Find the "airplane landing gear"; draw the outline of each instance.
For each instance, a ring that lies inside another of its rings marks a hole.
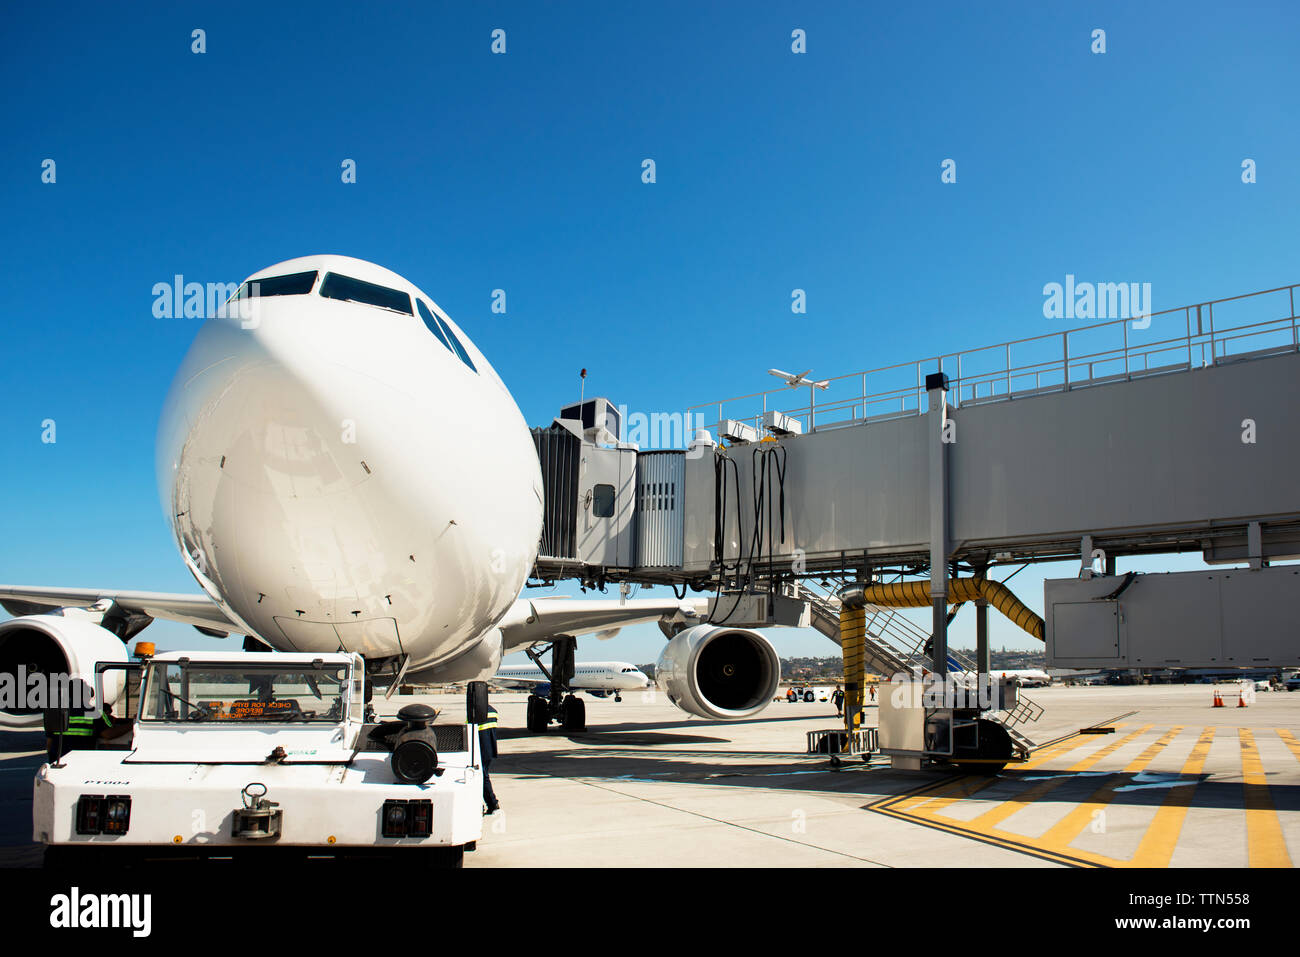
[[[614,699],[616,703],[621,703],[622,699],[620,695],[616,693]]]
[[[541,733],[545,732],[549,721],[547,700],[531,693],[527,700],[526,724],[528,732]]]
[[[585,719],[585,702],[575,695],[570,694],[563,701],[561,707],[561,720],[563,728],[566,732],[582,732],[586,730]]]
[[[551,652],[551,666],[549,671],[540,659],[548,648],[526,650],[528,655],[550,681],[550,693],[547,699],[535,694],[529,695],[527,707],[527,727],[531,733],[544,733],[552,721],[559,724],[566,733],[585,732],[585,702],[572,693],[570,685],[575,672],[575,659],[576,639],[568,636],[556,636],[548,647]]]

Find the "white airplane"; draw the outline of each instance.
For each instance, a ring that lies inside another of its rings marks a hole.
[[[569,683],[570,687],[602,698],[613,692],[615,701],[621,701],[621,691],[643,690],[651,685],[650,679],[636,666],[626,662],[604,661],[600,662],[580,662],[575,665],[573,678]],[[537,665],[506,665],[499,668],[493,680],[497,683],[508,685],[521,684],[542,690],[539,686],[549,685],[551,678]]]
[[[1019,679],[1020,684],[1025,687],[1046,687],[1051,685],[1053,679],[1046,671],[1039,669],[1025,669],[1001,670],[994,668],[989,673],[995,677],[1012,678]]]
[[[98,663],[127,661],[126,642],[157,617],[187,623],[210,635],[244,634],[246,647],[299,652],[357,651],[374,675],[423,681],[467,681],[491,677],[505,652],[656,619],[667,632],[683,628],[664,649],[669,699],[692,714],[723,719],[753,714],[772,699],[780,663],[770,643],[758,632],[701,625],[704,601],[520,599],[538,551],[544,492],[538,458],[525,418],[487,359],[429,295],[388,269],[348,257],[320,255],[286,261],[251,275],[219,316],[204,320],[166,398],[157,435],[157,485],[176,545],[203,595],[105,589],[0,585],[0,605],[16,617],[0,624],[0,675],[42,672],[90,676]],[[39,727],[38,709],[0,711],[0,727]],[[104,704],[113,704],[122,682],[105,681]]]

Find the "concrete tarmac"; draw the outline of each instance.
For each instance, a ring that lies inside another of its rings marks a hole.
[[[805,754],[806,732],[836,727],[835,709],[826,703],[773,703],[757,719],[713,723],[684,715],[659,692],[628,692],[622,702],[586,697],[588,732],[534,735],[524,731],[525,694],[496,694],[501,754],[490,770],[503,810],[486,820],[483,839],[465,861],[467,867],[555,866],[748,867],[831,866],[1078,867],[1290,866],[1300,858],[1300,693],[1261,692],[1248,708],[1236,708],[1236,686],[1223,685],[1226,708],[1214,710],[1210,685],[1033,689],[1026,693],[1046,709],[1040,720],[1021,729],[1035,742],[1057,742],[997,775],[970,775],[948,770],[894,771],[884,758],[846,760],[836,769],[824,755]],[[39,849],[30,842],[31,775],[43,759],[41,735],[0,733],[0,865],[39,864]],[[463,697],[431,695],[376,700],[385,716],[415,699],[433,704],[447,721],[463,715]],[[1103,734],[1076,733],[1099,722],[1113,730]]]

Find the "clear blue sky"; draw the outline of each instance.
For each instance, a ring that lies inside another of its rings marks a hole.
[[[577,392],[577,369],[589,368],[588,390],[648,413],[769,387],[773,364],[831,375],[1064,328],[1043,316],[1043,284],[1065,278],[1151,282],[1156,309],[1290,283],[1300,278],[1296,212],[1300,207],[1300,9],[1293,3],[651,3],[276,4],[22,5],[7,12],[0,189],[6,281],[0,285],[5,369],[0,417],[0,582],[194,590],[165,530],[153,478],[153,436],[165,389],[200,320],[154,318],[152,287],[181,273],[189,281],[234,281],[283,258],[337,251],[385,264],[428,290],[491,358],[531,423],[543,424]],[[649,626],[581,656],[652,660],[661,641]],[[834,650],[816,634],[783,634],[781,651],[800,655]],[[150,635],[169,646],[198,642],[191,630],[159,624]],[[1041,609],[1040,569],[1019,575],[1017,591]],[[807,315],[791,315],[791,289],[807,290]],[[506,315],[490,312],[494,288],[507,291]],[[957,183],[940,183],[941,162],[957,161]],[[506,30],[506,54],[490,53],[493,29]],[[807,54],[791,53],[793,29],[806,30]],[[1256,160],[1258,183],[1241,183],[1244,158]],[[57,443],[39,441],[45,418],[57,421]],[[341,183],[343,160],[357,161],[357,183]],[[207,53],[191,53],[193,29],[205,29]],[[657,183],[640,181],[644,158],[656,161]],[[1093,29],[1106,30],[1106,53],[1091,53]],[[56,183],[40,181],[45,158],[56,160]]]

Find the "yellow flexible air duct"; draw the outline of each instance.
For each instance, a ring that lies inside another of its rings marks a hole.
[[[1043,619],[1026,606],[1002,583],[981,578],[967,578],[948,580],[948,601],[954,605],[982,598],[1019,627],[1040,640],[1044,640],[1045,628]],[[863,598],[869,604],[885,607],[927,607],[931,605],[930,584],[927,580],[906,582],[880,583],[867,586],[863,589]]]
[[[851,608],[841,603],[840,618],[840,640],[843,659],[844,681],[844,696],[843,705],[846,731],[853,732],[859,729],[864,698],[865,682],[865,659],[866,609],[862,606]]]

